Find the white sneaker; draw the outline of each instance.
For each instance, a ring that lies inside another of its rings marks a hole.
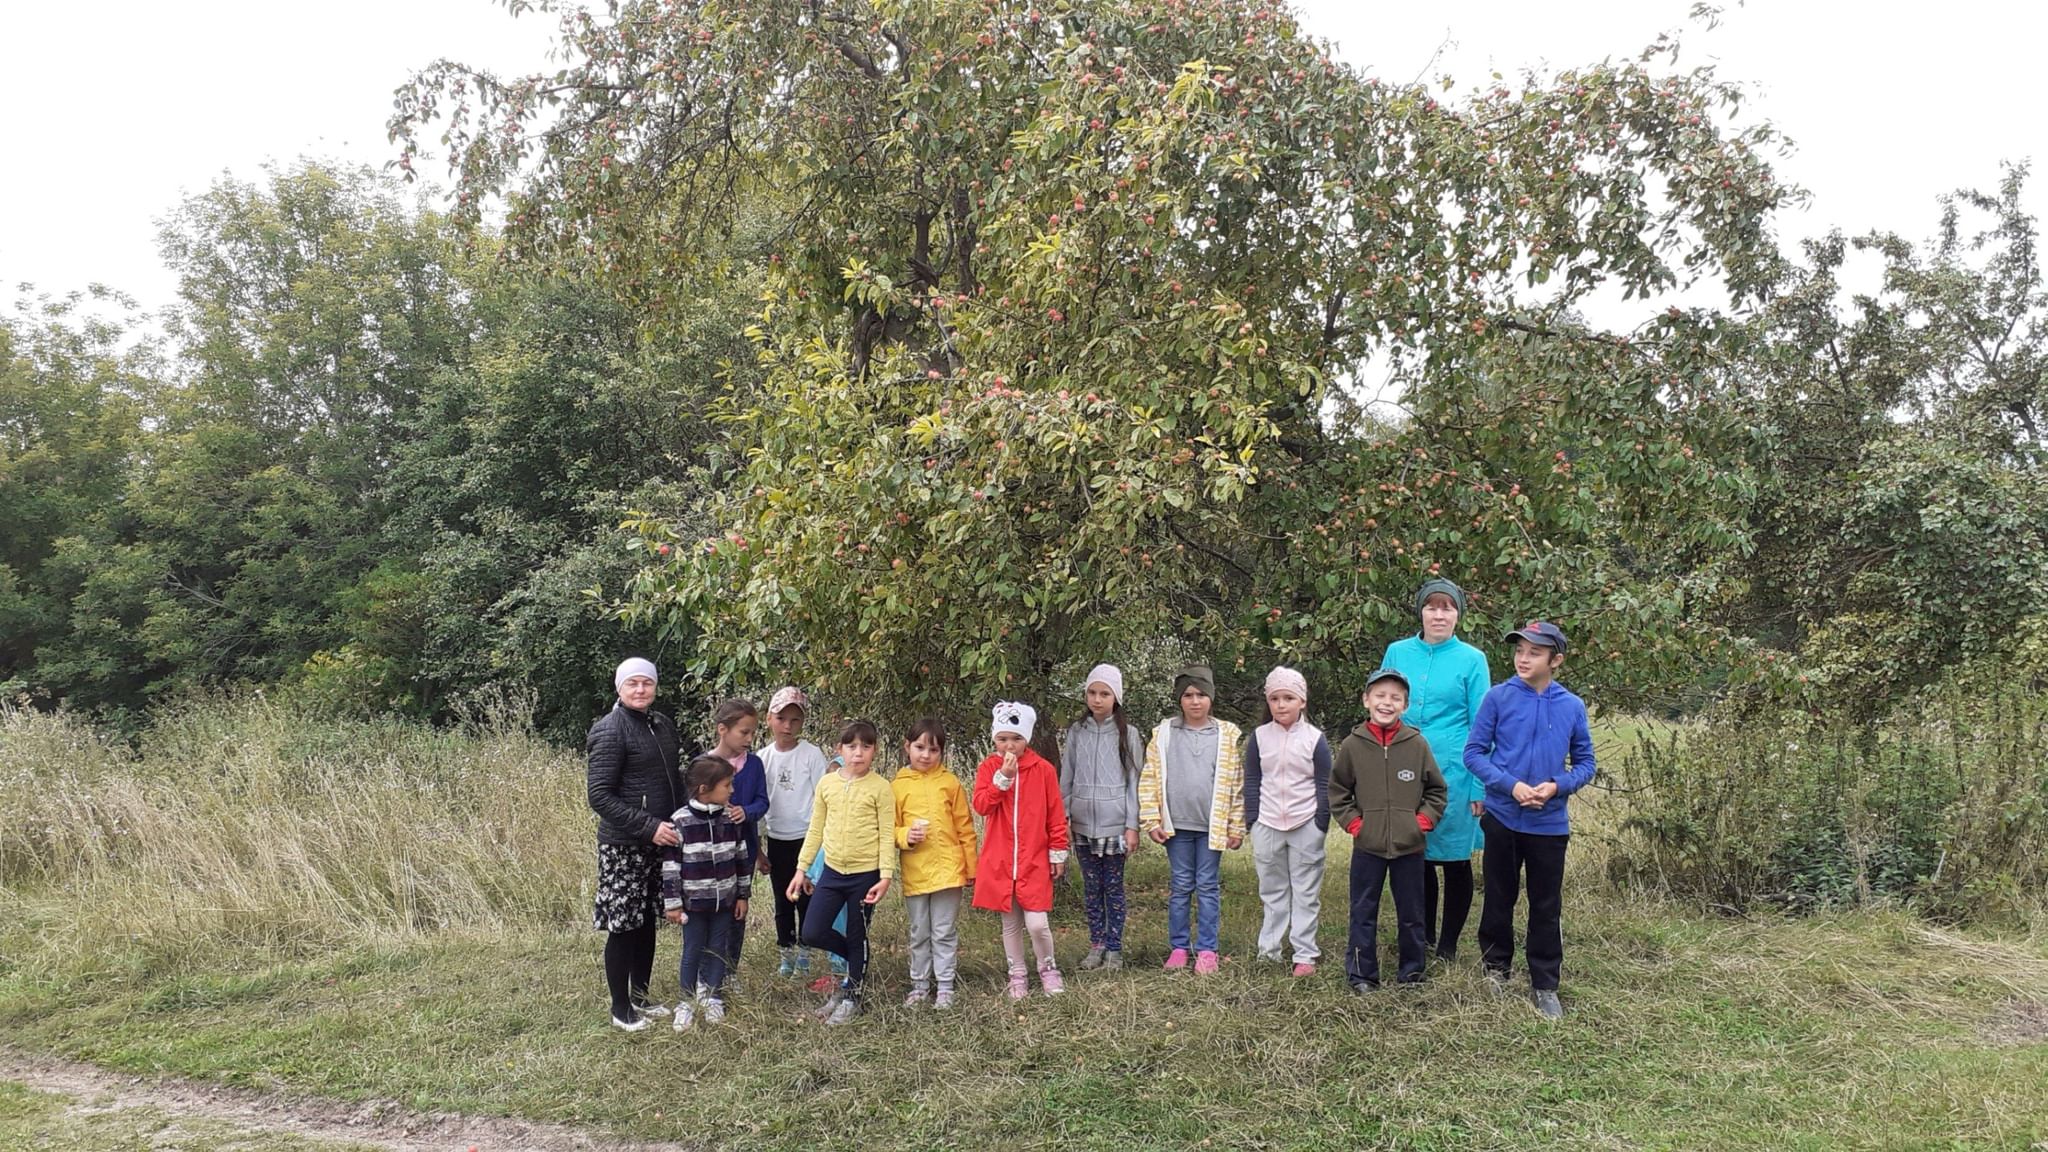
[[[832,1026],[841,1026],[851,1023],[859,1013],[859,1001],[851,996],[839,1001],[830,1016],[826,1018],[825,1023]]]
[[[646,1017],[637,1015],[630,1021],[622,1020],[614,1015],[609,1017],[612,1026],[626,1032],[636,1032],[646,1029],[651,1023]]]
[[[674,1032],[682,1032],[691,1028],[695,1021],[696,1013],[696,1007],[686,1001],[678,1003],[674,1011],[671,1027]]]
[[[711,1024],[723,1023],[726,1014],[724,1002],[720,998],[712,997],[702,1001],[702,1011],[705,1022]]]

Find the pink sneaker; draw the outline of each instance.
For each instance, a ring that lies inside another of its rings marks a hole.
[[[1315,964],[1311,962],[1298,962],[1293,966],[1292,975],[1297,978],[1312,976],[1315,971]]]
[[[1013,1000],[1025,1000],[1028,996],[1027,973],[1022,969],[1014,969],[1009,972],[1007,991],[1009,998]]]
[[[1220,965],[1219,956],[1215,952],[1206,950],[1199,953],[1196,959],[1194,970],[1197,974],[1212,974],[1218,971]]]
[[[1164,970],[1173,971],[1184,970],[1188,965],[1189,956],[1187,948],[1175,948],[1170,953],[1163,966]]]
[[[1048,963],[1039,970],[1039,977],[1044,993],[1049,997],[1062,995],[1064,991],[1063,979],[1055,964]]]

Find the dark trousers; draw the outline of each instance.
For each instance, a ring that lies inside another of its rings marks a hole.
[[[719,910],[687,913],[682,929],[682,950],[679,969],[679,981],[683,997],[693,996],[700,985],[706,998],[717,998],[728,969],[732,966],[739,922],[735,920],[733,907]]]
[[[1514,950],[1513,912],[1526,882],[1528,901],[1525,954],[1533,990],[1557,990],[1562,963],[1561,900],[1568,835],[1538,835],[1514,831],[1489,814],[1482,816],[1484,901],[1478,934],[1482,963],[1489,971],[1505,974],[1511,969]]]
[[[1474,894],[1474,878],[1471,861],[1427,861],[1424,885],[1424,925],[1426,942],[1438,957],[1448,960],[1456,954],[1458,939],[1467,923]],[[1439,936],[1438,904],[1441,898],[1441,932]]]
[[[1421,851],[1388,859],[1354,848],[1350,869],[1350,922],[1346,964],[1347,978],[1352,982],[1379,983],[1380,967],[1377,949],[1377,923],[1383,885],[1391,888],[1397,921],[1398,980],[1404,984],[1423,980],[1426,950],[1423,925],[1423,893],[1424,857]]]
[[[803,920],[802,943],[841,956],[847,963],[846,988],[855,992],[859,991],[868,959],[867,930],[874,906],[862,902],[865,895],[881,879],[878,869],[848,875],[839,873],[827,865],[822,870]],[[843,934],[832,927],[842,909],[853,909]]]
[[[796,901],[788,900],[787,890],[797,871],[797,864],[803,841],[765,838],[774,893],[775,921],[778,947],[789,948],[797,946],[799,929],[810,903],[810,896],[802,893]]]

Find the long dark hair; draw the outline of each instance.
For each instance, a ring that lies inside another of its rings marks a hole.
[[[1130,750],[1130,723],[1122,702],[1113,697],[1112,714],[1117,730],[1117,740],[1118,756],[1126,783],[1137,770],[1139,766],[1133,762]],[[1083,720],[1092,719],[1093,713],[1084,704],[1083,709],[1067,727],[1069,731]]]

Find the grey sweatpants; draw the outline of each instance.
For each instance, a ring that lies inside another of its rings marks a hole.
[[[915,988],[924,989],[935,975],[940,989],[952,989],[955,981],[958,945],[958,917],[963,889],[953,888],[905,898],[909,922],[911,984]]]
[[[1251,837],[1263,917],[1258,939],[1258,953],[1263,959],[1282,960],[1282,943],[1291,940],[1294,963],[1312,963],[1320,956],[1316,936],[1325,863],[1327,834],[1312,819],[1285,833],[1263,824],[1253,825]]]

